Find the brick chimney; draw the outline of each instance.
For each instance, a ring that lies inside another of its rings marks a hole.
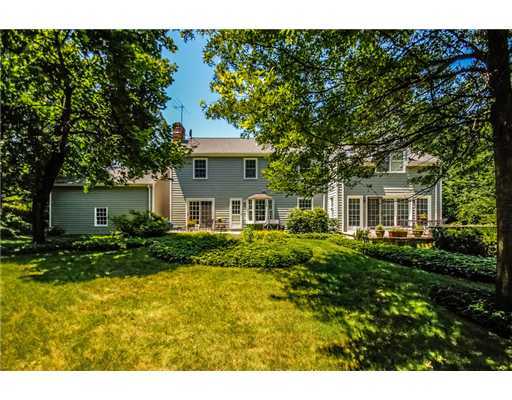
[[[183,142],[185,139],[185,129],[182,124],[181,122],[174,122],[172,126],[173,141],[176,142]]]

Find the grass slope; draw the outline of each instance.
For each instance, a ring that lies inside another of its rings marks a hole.
[[[118,252],[5,258],[1,266],[1,369],[114,370],[291,370],[410,369],[512,369],[512,344],[474,326],[433,305],[426,296],[428,285],[455,280],[370,259],[326,241],[296,239],[314,250],[314,260],[307,265],[272,271],[200,266],[172,266],[151,257],[142,249]]]

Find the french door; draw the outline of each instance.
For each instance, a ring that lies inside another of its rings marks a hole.
[[[242,227],[242,199],[240,198],[233,198],[231,199],[230,200],[230,229],[241,229]]]
[[[188,219],[191,223],[193,221],[197,224],[202,228],[213,228],[213,201],[209,200],[195,200],[188,202]]]

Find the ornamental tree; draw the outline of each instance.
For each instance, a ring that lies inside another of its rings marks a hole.
[[[165,31],[131,31],[42,30],[20,31],[2,31],[1,40],[1,65],[2,77],[0,81],[1,107],[2,192],[8,195],[19,191],[28,193],[32,204],[32,227],[34,241],[41,244],[45,239],[45,212],[53,185],[59,175],[83,179],[87,188],[99,183],[111,184],[124,182],[150,172],[156,174],[182,162],[184,148],[172,141],[171,132],[161,113],[168,99],[164,91],[171,83],[176,66],[161,55],[164,49],[174,52],[176,47]],[[114,167],[123,171],[114,178],[107,170]]]
[[[442,162],[424,173],[422,182],[433,183],[451,169],[471,161],[484,149],[493,152],[495,162],[498,247],[496,294],[500,304],[512,309],[512,145],[511,32],[506,30],[472,31],[460,30],[370,31],[309,30],[305,31],[263,31],[231,30],[206,32],[208,39],[204,52],[205,60],[215,66],[215,75],[211,83],[211,89],[220,95],[219,100],[204,107],[209,117],[226,119],[262,144],[270,145],[275,149],[266,174],[272,188],[290,193],[310,194],[324,190],[329,181],[345,181],[370,175],[375,170],[364,162],[373,158],[377,163],[394,151],[407,148],[419,153],[428,153],[439,156]]]

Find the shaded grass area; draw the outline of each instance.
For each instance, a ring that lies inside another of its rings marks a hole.
[[[292,239],[314,250],[314,258],[309,264],[272,271],[188,265],[178,267],[150,257],[143,248],[110,253],[64,254],[42,257],[17,257],[2,260],[1,291],[1,369],[150,370],[291,370],[412,369],[512,369],[512,344],[489,333],[435,306],[427,297],[428,287],[438,283],[465,283],[459,280],[394,265],[362,256],[328,241]]]

